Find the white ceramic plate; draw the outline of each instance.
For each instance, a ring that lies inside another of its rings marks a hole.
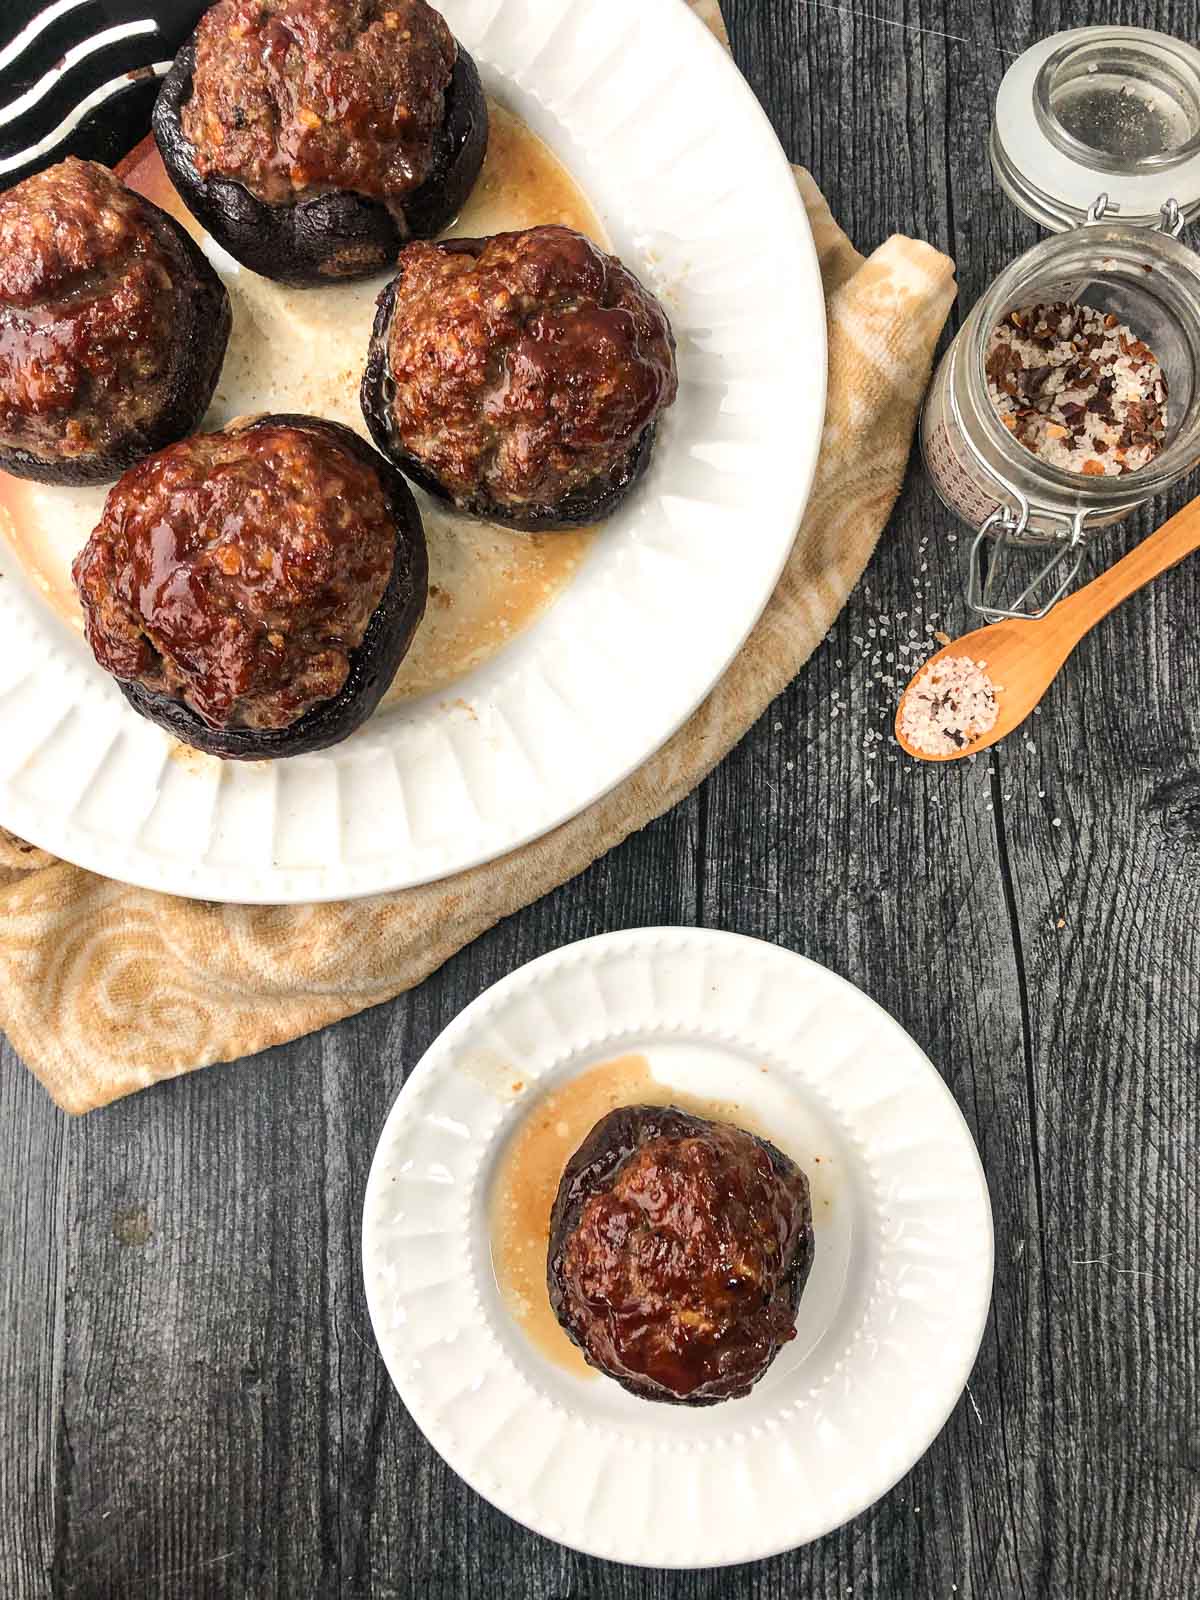
[[[596,1556],[659,1567],[702,1567],[757,1559],[817,1538],[868,1507],[914,1465],[943,1425],[968,1379],[988,1315],[994,1245],[986,1182],[967,1126],[935,1068],[897,1024],[855,988],[808,960],[759,941],[707,930],[652,929],[606,935],[555,951],[505,978],[452,1021],[410,1075],[387,1120],[367,1183],[362,1240],[367,1297],[376,1335],[395,1386],[428,1440],[476,1491],[531,1529]],[[646,1055],[654,1075],[678,1091],[737,1103],[811,1176],[817,1254],[790,1342],[749,1397],[700,1410],[643,1402],[602,1376],[579,1379],[537,1353],[500,1299],[491,1263],[487,1205],[496,1164],[510,1134],[542,1093],[590,1066],[633,1050]]]
[[[32,842],[111,877],[204,899],[278,903],[348,897],[429,881],[502,854],[575,814],[635,769],[695,708],[736,653],[770,594],[794,537],[813,475],[824,409],[825,325],[820,279],[808,225],[785,159],[760,107],[718,43],[678,0],[446,0],[440,8],[479,64],[489,92],[522,117],[572,171],[621,256],[665,297],[679,341],[680,398],[663,423],[651,472],[630,504],[598,535],[569,587],[522,634],[450,690],[386,707],[348,742],[316,756],[256,765],[189,756],[131,711],[73,631],[50,611],[9,551],[0,555],[0,823]]]

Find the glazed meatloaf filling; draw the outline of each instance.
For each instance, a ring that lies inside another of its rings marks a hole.
[[[632,451],[644,430],[675,397],[677,385],[672,331],[661,305],[621,263],[566,226],[545,226],[485,239],[412,244],[404,248],[387,337],[389,423],[396,440],[435,476],[457,503],[486,513],[488,501],[510,509],[553,504],[609,472]]]
[[[118,678],[184,701],[211,727],[277,728],[289,726],[315,704],[337,694],[389,579],[395,555],[395,530],[378,477],[365,462],[305,429],[265,424],[236,433],[194,436],[143,461],[125,474],[108,496],[101,521],[76,563],[74,575],[84,608],[88,639],[100,664]]]
[[[104,450],[113,438],[135,431],[159,412],[170,360],[173,283],[179,269],[156,233],[141,201],[102,166],[71,158],[30,178],[0,196],[0,445],[45,457],[72,458]]]
[[[352,191],[387,203],[417,189],[429,174],[457,53],[457,44],[441,16],[422,0],[220,0],[198,24],[192,97],[182,110],[182,129],[194,148],[198,173],[236,180],[263,202],[282,205],[328,191]]]
[[[600,1122],[569,1167],[554,1215],[566,1229],[551,1241],[550,1292],[560,1320],[594,1365],[649,1398],[705,1403],[747,1393],[794,1331],[795,1311],[812,1256],[811,1210],[806,1178],[782,1153],[743,1130],[669,1109],[636,1106],[612,1113]]]

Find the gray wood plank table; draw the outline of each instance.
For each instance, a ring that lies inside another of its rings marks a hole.
[[[963,547],[916,466],[865,582],[808,668],[698,794],[567,887],[491,932],[409,997],[255,1060],[198,1074],[75,1123],[56,1112],[9,1051],[0,1072],[0,1593],[5,1599],[242,1596],[561,1600],[871,1600],[1200,1596],[1200,563],[1184,565],[1114,615],[1077,654],[1025,740],[973,765],[920,770],[864,746],[891,706],[863,658],[864,643],[901,609],[960,630]],[[377,1132],[405,1073],[461,1006],[515,966],[570,939],[643,923],[698,923],[744,931],[807,953],[864,987],[909,1029],[942,1070],[975,1132],[991,1186],[998,1246],[994,1308],[969,1392],[922,1462],[876,1508],[814,1546],[749,1568],[687,1574],[645,1572],[584,1559],[523,1531],[464,1487],[425,1444],[390,1387],[367,1322],[358,1264],[361,1195]],[[993,184],[985,153],[990,110],[1006,61],[1041,34],[1084,22],[1138,22],[1194,38],[1200,19],[1196,0],[727,0],[735,53],[793,157],[811,166],[859,246],[910,230],[957,257],[962,291],[955,322],[1000,267],[1038,236]]]

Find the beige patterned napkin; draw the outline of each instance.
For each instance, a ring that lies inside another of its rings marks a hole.
[[[435,884],[353,902],[277,908],[222,906],[131,888],[55,860],[0,831],[0,1027],[61,1107],[80,1114],[153,1083],[303,1035],[409,989],[494,923],[579,873],[602,854],[686,796],[730,750],[793,677],[824,636],[867,563],[900,489],[936,342],[955,294],[952,262],[923,243],[893,236],[865,262],[837,226],[807,171],[796,169],[821,261],[829,321],[829,392],[820,462],[809,506],[777,589],[737,660],[689,722],[632,777],[570,822],[504,858]],[[727,44],[716,0],[690,1]]]

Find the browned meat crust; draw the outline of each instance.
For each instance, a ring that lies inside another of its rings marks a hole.
[[[773,1146],[740,1129],[668,1108],[637,1106],[614,1110],[599,1122],[566,1167],[552,1212],[548,1273],[549,1296],[560,1322],[591,1363],[643,1398],[706,1405],[747,1394],[794,1332],[796,1310],[814,1255],[809,1187],[803,1173]]]
[[[400,254],[400,274],[381,301],[363,388],[363,406],[377,442],[410,474],[473,514],[538,527],[588,519],[562,513],[576,501],[584,512],[644,463],[644,445],[659,414],[674,401],[677,389],[673,335],[664,308],[621,263],[566,226],[543,226],[483,239],[411,244]]]
[[[429,174],[458,47],[442,17],[422,0],[221,0],[203,16],[196,30],[192,96],[182,110],[183,131],[193,146],[198,173],[236,179],[263,202],[280,205],[323,192],[348,190],[387,202],[415,191]]]
[[[227,296],[211,268],[170,217],[128,189],[105,167],[71,158],[0,195],[0,465],[28,476],[79,480],[116,476],[129,460],[178,436],[198,421],[211,397],[227,340],[230,316]]]
[[[276,422],[259,424],[239,432],[199,435],[166,449],[129,470],[109,494],[101,521],[75,563],[74,575],[84,609],[88,639],[100,665],[123,681],[183,701],[211,728],[281,729],[294,723],[314,705],[338,695],[392,573],[396,524],[377,471],[330,434]]]

